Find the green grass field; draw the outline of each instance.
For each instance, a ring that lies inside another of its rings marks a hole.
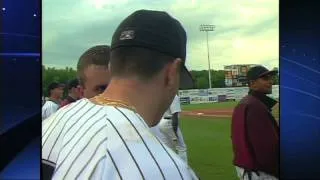
[[[231,118],[186,117],[182,117],[180,123],[181,127],[188,150],[188,156],[190,165],[202,180],[210,180],[214,179],[223,180],[233,180],[238,179],[232,162],[233,157],[230,133]],[[182,110],[210,109],[220,109],[233,108],[238,102],[226,102],[224,103],[199,104],[183,105]],[[275,118],[279,117],[279,111],[277,107],[274,112]]]
[[[198,104],[182,105],[182,109],[185,110],[189,110],[206,109],[221,109],[232,108],[239,102],[229,101],[231,102],[215,103],[210,103]]]
[[[190,165],[201,179],[204,180],[218,179],[221,180],[230,180],[237,179],[234,168],[232,164],[232,148],[230,136],[230,118],[213,118],[198,117],[182,117],[180,123],[183,133],[188,149],[188,156]],[[231,108],[235,106],[235,102],[229,102],[225,103],[201,104],[185,105],[181,108],[184,110],[209,109],[220,109]]]
[[[232,149],[230,135],[230,119],[217,119],[215,120],[203,118],[184,118],[181,122],[181,126],[188,149],[188,156],[190,165],[201,179],[204,180],[218,179],[221,180],[229,180],[236,179],[236,176],[234,168],[232,165]]]

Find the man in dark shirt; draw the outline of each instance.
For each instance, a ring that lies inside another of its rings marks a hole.
[[[270,71],[266,68],[262,66],[255,66],[250,69],[247,74],[249,89],[248,95],[241,100],[234,110],[232,118],[231,133],[234,155],[234,159],[233,163],[236,167],[237,172],[240,179],[250,179],[254,180],[267,179],[273,180],[279,178],[279,128],[274,118],[271,113],[271,108],[278,102],[265,95],[272,93],[273,76],[277,74],[277,71]]]
[[[78,100],[79,98],[80,100],[80,94],[81,96],[80,92],[79,83],[78,79],[73,79],[69,81],[67,85],[68,95],[63,101],[62,100],[61,107],[62,107],[69,104],[74,102]]]

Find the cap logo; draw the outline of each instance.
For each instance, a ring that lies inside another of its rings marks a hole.
[[[134,39],[134,31],[132,30],[126,30],[128,31],[123,31],[120,36],[120,40],[127,40]]]

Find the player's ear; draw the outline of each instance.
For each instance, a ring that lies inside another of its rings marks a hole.
[[[257,80],[252,80],[254,81],[250,81],[249,87],[252,89],[256,89],[257,85]]]
[[[177,58],[173,61],[167,64],[166,70],[166,74],[165,72],[167,78],[166,80],[166,84],[171,87],[176,85],[176,83],[179,83],[180,77],[180,71],[182,60],[179,58]]]

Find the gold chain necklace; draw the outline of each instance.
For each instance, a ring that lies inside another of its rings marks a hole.
[[[118,100],[111,99],[104,96],[102,95],[104,94],[99,94],[101,95],[98,95],[90,99],[91,101],[96,103],[100,105],[107,105],[116,107],[120,107],[128,109],[133,111],[136,112],[136,109],[132,106],[125,102]]]

